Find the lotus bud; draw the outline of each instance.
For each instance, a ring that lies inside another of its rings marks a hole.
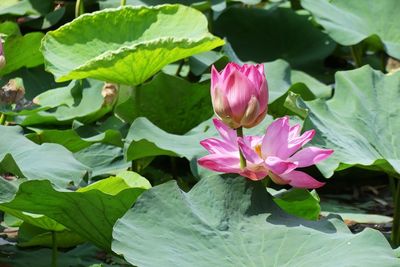
[[[0,38],[0,69],[4,68],[6,64],[6,61],[4,53],[3,45],[1,37]]]
[[[25,94],[25,89],[23,85],[23,82],[21,78],[14,78],[16,79],[11,79],[7,84],[0,89],[0,104],[13,104],[18,103],[24,98]]]
[[[241,127],[250,128],[255,126],[263,120],[267,114],[268,100],[268,87],[264,72],[264,66],[260,64],[254,65],[245,64],[241,66],[235,63],[229,63],[220,73],[212,65],[211,78],[211,94],[214,111],[216,114],[225,124],[234,129]]]
[[[113,105],[116,99],[117,99],[118,91],[118,85],[111,83],[105,83],[105,85],[104,85],[101,93],[104,99],[104,105]]]

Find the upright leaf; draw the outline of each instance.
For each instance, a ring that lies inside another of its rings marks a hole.
[[[234,7],[225,10],[217,20],[214,27],[217,34],[226,38],[233,48],[238,57],[244,61],[266,62],[280,58],[289,62],[291,66],[298,69],[303,68],[315,68],[317,65],[322,66],[322,60],[333,52],[335,45],[333,41],[325,34],[315,28],[309,20],[309,15],[302,14],[298,14],[289,8],[272,8],[268,10],[256,8],[242,8]]]
[[[319,0],[302,0],[302,6],[311,12],[315,17],[318,23],[322,25],[330,36],[337,42],[343,45],[354,45],[371,36],[378,36],[383,44],[384,48],[388,54],[396,58],[400,58],[400,21],[396,19],[400,10],[400,6],[398,0],[387,0],[383,1],[367,0],[362,1],[356,0],[341,0],[337,1]]]
[[[366,66],[355,70],[338,72],[336,76],[335,94],[333,98],[327,101],[319,100],[300,103],[300,107],[309,109],[309,113],[303,127],[316,129],[317,133],[312,142],[314,145],[331,148],[335,150],[332,156],[317,166],[327,178],[332,175],[334,171],[357,165],[383,171],[396,176],[400,176],[400,158],[398,152],[400,148],[400,109],[398,102],[400,95],[400,72],[391,75],[387,75]]]
[[[204,15],[197,10],[180,5],[161,5],[163,6],[147,7],[142,6],[136,7],[128,6],[118,9],[110,9],[84,15],[52,32],[47,33],[44,39],[42,48],[47,69],[54,74],[59,81],[89,77],[122,84],[137,85],[143,82],[160,70],[165,65],[194,54],[210,50],[223,44],[222,40],[210,34],[207,29],[207,21]]]
[[[6,58],[6,63],[5,67],[0,70],[0,76],[10,73],[19,69],[23,67],[34,67],[43,64],[43,57],[39,49],[42,39],[44,35],[40,32],[33,32],[25,35],[24,36],[14,35],[6,39],[4,46],[4,54]]]

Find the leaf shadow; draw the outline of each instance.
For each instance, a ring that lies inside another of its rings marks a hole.
[[[251,187],[252,192],[251,197],[250,204],[246,212],[246,216],[259,216],[261,215],[266,216],[265,221],[266,223],[288,227],[292,228],[297,227],[301,227],[310,228],[314,230],[328,234],[333,234],[338,232],[338,229],[335,225],[331,220],[331,217],[326,218],[316,221],[306,220],[286,213],[272,200],[272,196],[268,193],[264,187],[261,182],[249,182],[246,187]]]

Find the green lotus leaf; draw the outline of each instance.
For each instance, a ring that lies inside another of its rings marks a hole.
[[[36,67],[30,68],[21,68],[13,72],[0,77],[0,85],[1,87],[7,84],[9,80],[18,78],[22,80],[23,87],[25,88],[25,99],[30,101],[34,99],[38,95],[45,91],[53,89],[59,87],[69,84],[67,83],[61,83],[59,84],[55,82],[54,77],[51,73],[44,71],[44,64]]]
[[[41,229],[51,231],[62,231],[66,229],[65,226],[46,216],[39,214],[35,214],[14,209],[3,206],[2,207],[0,203],[0,210],[21,220],[23,220],[24,223],[28,223],[30,225],[35,226]]]
[[[335,47],[335,43],[325,34],[313,26],[309,19],[310,15],[297,13],[289,8],[280,7],[268,9],[236,7],[232,7],[225,10],[217,19],[214,26],[216,34],[227,38],[237,56],[244,61],[265,62],[275,60],[280,58],[288,61],[293,68],[300,69],[318,68],[321,72],[323,60],[332,53]]]
[[[310,220],[316,220],[319,218],[321,210],[319,197],[316,191],[314,190],[310,192],[306,189],[293,188],[289,190],[274,191],[272,188],[268,188],[268,191],[273,195],[273,199],[276,204],[286,212],[292,215],[302,218]]]
[[[269,94],[269,102],[268,113],[275,117],[280,117],[286,115],[292,115],[295,113],[285,107],[285,103],[287,98],[290,93],[295,93],[301,96],[305,100],[309,101],[318,98],[327,98],[331,96],[332,92],[332,88],[322,83],[311,76],[301,71],[291,69],[290,65],[284,60],[279,59],[271,62],[264,63],[265,69],[265,73],[268,84]]]
[[[39,144],[46,143],[55,143],[60,144],[72,152],[77,152],[90,146],[95,143],[100,143],[109,144],[122,147],[121,135],[118,131],[110,129],[103,132],[96,132],[96,130],[90,127],[83,126],[76,129],[63,130],[51,129],[45,129],[31,128],[29,129],[35,132],[26,135],[29,139]],[[87,135],[89,131],[92,135]],[[86,129],[87,132],[83,133]]]
[[[169,4],[180,4],[188,6],[201,7],[205,6],[207,8],[211,7],[210,6],[210,2],[209,4],[206,0],[127,0],[125,5],[142,5],[151,6],[164,4],[168,3]],[[93,2],[98,2],[100,9],[108,8],[113,7],[119,7],[122,3],[118,0],[93,0]],[[226,0],[213,0],[212,3],[224,1]],[[258,1],[256,0],[243,0],[246,1]]]
[[[70,230],[75,232],[85,239],[102,248],[106,249],[110,249],[112,228],[116,220],[122,216],[132,205],[140,194],[152,186],[146,179],[135,173],[124,172],[119,175],[102,180],[77,190],[78,191],[61,190],[57,190],[53,188],[49,181],[26,181],[20,185],[14,198],[8,200],[0,204],[0,209],[4,207],[11,209],[43,215],[65,226]],[[8,181],[0,180],[0,190],[7,186]]]
[[[162,155],[186,157],[186,158],[191,159],[203,151],[198,142],[208,135],[210,137],[216,134],[211,125],[211,120],[195,128],[204,128],[204,133],[200,132],[196,134],[184,136],[170,134],[157,127],[145,118],[142,117],[135,120],[132,125],[126,138],[125,149],[125,154],[128,161],[146,157]]]
[[[312,141],[313,145],[335,149],[332,156],[317,166],[326,177],[331,176],[335,170],[340,170],[356,165],[372,169],[383,171],[396,176],[400,176],[400,158],[398,154],[400,147],[399,133],[400,129],[400,111],[397,101],[400,97],[400,72],[389,75],[373,70],[369,65],[355,70],[338,72],[335,78],[336,82],[334,97],[328,101],[318,100],[299,103],[300,107],[310,110],[304,124],[305,129],[316,129],[317,133]]]
[[[9,21],[4,21],[6,22],[0,23],[0,32],[3,36],[2,37],[3,40],[5,40],[9,37],[15,35],[20,36],[22,35],[20,31],[19,26],[17,23]]]
[[[123,150],[121,147],[105,144],[99,143],[95,143],[90,146],[75,153],[74,152],[74,157],[87,166],[91,168],[90,178],[101,175],[114,175],[118,173],[131,167],[131,162],[127,162],[124,158]]]
[[[269,95],[269,105],[274,104],[282,99],[286,98],[288,91],[294,91],[301,95],[303,99],[310,100],[318,98],[327,98],[331,96],[332,92],[332,88],[322,83],[304,72],[292,69],[288,62],[281,59],[278,59],[273,61],[264,63],[265,71],[265,75],[268,83]]]
[[[225,65],[228,60],[228,59],[223,53],[214,51],[208,51],[203,53],[195,55],[189,58],[189,62],[190,72],[197,76],[199,76],[205,72],[207,70],[209,70],[208,74],[209,72],[210,74],[210,69],[209,67],[213,64],[217,63],[219,61],[223,62]],[[218,69],[218,64],[216,64]]]
[[[354,45],[371,36],[378,36],[383,45],[386,52],[390,55],[396,58],[400,58],[400,22],[396,18],[400,10],[400,6],[398,0],[389,0],[381,1],[367,0],[363,1],[353,0],[332,1],[324,0],[302,0],[301,3],[304,8],[308,10],[314,15],[317,22],[323,26],[328,34],[337,42],[343,45]]]
[[[47,125],[56,124],[70,124],[74,119],[83,123],[89,123],[97,120],[112,110],[113,103],[107,103],[102,93],[104,82],[90,79],[79,81],[72,81],[69,85],[46,91],[36,97],[34,101],[40,106],[35,109],[22,112],[14,114],[19,115],[14,120],[19,124],[25,126],[29,126],[41,124]],[[14,112],[10,112],[13,116]]]
[[[7,223],[8,226],[17,227],[22,223],[27,223],[45,230],[54,231],[61,231],[65,230],[65,226],[43,215],[30,213],[22,211],[9,208],[0,204],[0,210],[5,212],[4,223],[11,218],[14,220],[10,221],[16,225],[10,225]],[[3,203],[11,201],[14,197],[18,190],[20,184],[27,180],[24,179],[18,179],[10,181],[1,180],[0,185],[0,192],[2,196],[0,202]]]
[[[52,250],[48,248],[41,248],[28,250],[9,245],[10,246],[0,246],[0,252],[1,262],[3,266],[22,267],[31,266],[33,262],[35,267],[49,267],[52,263]],[[59,251],[58,254],[57,266],[60,267],[82,266],[99,267],[109,267],[109,265],[104,265],[104,262],[97,258],[101,250],[92,245],[84,244],[77,247],[66,252]]]
[[[72,153],[60,145],[56,144],[49,144],[37,145],[24,136],[21,128],[17,126],[0,126],[0,170],[3,172],[8,172],[18,176],[27,178],[28,180],[47,179],[56,185],[64,188],[72,181],[77,185],[90,169],[78,161],[73,157]]]
[[[53,232],[51,232],[24,222],[18,229],[18,247],[33,247],[37,246],[52,247]],[[59,248],[69,248],[81,244],[86,241],[76,233],[67,229],[62,231],[56,232],[57,246]]]
[[[261,182],[254,182],[242,177],[221,177],[213,176],[202,179],[188,194],[178,188],[174,181],[153,188],[144,193],[136,202],[134,207],[118,220],[114,227],[112,248],[115,253],[123,255],[126,260],[135,266],[148,267],[162,266],[167,267],[246,266],[294,266],[322,266],[326,267],[349,266],[365,266],[370,267],[381,266],[390,267],[399,266],[400,262],[384,236],[376,230],[368,229],[359,234],[352,234],[345,224],[337,219],[314,221],[303,220],[286,214],[276,206]]]
[[[333,198],[324,198],[321,204],[321,215],[325,216],[329,216],[329,214],[334,214],[338,215],[346,221],[350,221],[355,223],[370,224],[388,224],[392,223],[393,219],[391,216],[384,215],[378,214],[370,214],[371,211],[366,208],[367,205],[360,205],[352,203],[348,203],[342,200],[337,200]]]
[[[222,40],[210,34],[207,29],[207,21],[204,15],[192,8],[179,5],[162,5],[153,7],[134,7],[128,6],[117,9],[110,9],[83,15],[71,22],[54,31],[47,33],[42,43],[42,49],[47,70],[53,73],[59,81],[90,77],[110,82],[131,85],[137,85],[143,82],[153,75],[166,65],[194,54],[210,50],[223,44]]]
[[[50,11],[42,17],[23,23],[23,26],[29,26],[29,27],[34,29],[41,30],[47,29],[57,24],[63,19],[65,14],[66,14],[66,7],[61,7],[59,8],[53,10],[55,11]]]
[[[160,72],[149,82],[134,88],[120,88],[130,92],[121,92],[116,108],[117,115],[130,122],[139,117],[145,117],[162,129],[174,134],[183,134],[204,121],[210,118],[213,114],[210,94],[209,83],[191,83],[181,78],[173,76]]]
[[[13,35],[7,38],[4,44],[4,55],[6,59],[6,63],[5,67],[0,70],[0,76],[10,73],[19,69],[23,67],[34,67],[43,64],[43,57],[39,49],[44,34],[39,32],[32,32],[34,33],[29,33],[23,36]]]
[[[200,10],[203,10],[203,6],[207,9],[211,5],[205,0],[127,0],[125,5],[139,5],[152,6],[164,4],[180,4],[197,8]],[[100,8],[100,9],[111,8],[115,8],[120,6],[121,4],[120,0],[94,0],[99,3],[98,4]],[[226,1],[224,0],[216,0],[219,1]],[[212,1],[215,2],[215,0]]]
[[[0,4],[0,15],[13,15],[17,16],[32,15],[36,16],[45,14],[51,11],[52,6],[52,2],[48,0],[2,0]]]

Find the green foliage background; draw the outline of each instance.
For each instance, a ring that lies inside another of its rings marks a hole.
[[[370,228],[354,235],[336,214],[322,219],[320,200],[316,191],[283,188],[250,181],[240,177],[218,176],[198,166],[197,159],[206,154],[198,141],[217,135],[211,121],[213,114],[209,93],[211,64],[221,70],[228,62],[264,64],[269,90],[269,115],[260,125],[245,133],[262,135],[273,118],[289,115],[293,121],[303,124],[303,130],[317,129],[312,145],[335,149],[333,156],[315,169],[305,169],[322,181],[341,176],[349,180],[356,179],[342,170],[364,168],[374,179],[391,178],[393,192],[399,189],[400,165],[400,118],[399,114],[400,76],[398,72],[400,55],[400,23],[396,18],[400,8],[397,0],[290,0],[236,0],[189,1],[127,0],[124,8],[119,0],[88,0],[82,2],[84,13],[75,17],[76,1],[28,0],[3,0],[0,4],[0,35],[3,41],[6,64],[0,71],[0,204],[3,234],[11,229],[18,230],[17,237],[6,236],[0,239],[0,265],[11,266],[49,266],[57,253],[57,266],[372,266],[399,266],[400,225],[400,209],[395,206],[392,238],[388,241],[383,234]]]

